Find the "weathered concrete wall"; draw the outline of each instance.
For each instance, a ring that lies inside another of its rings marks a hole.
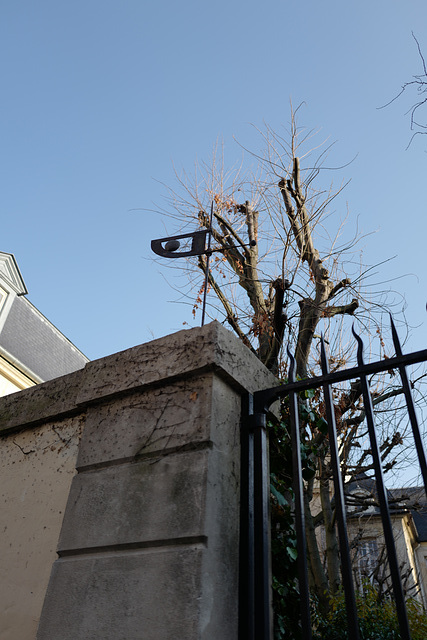
[[[83,420],[78,416],[49,422],[40,426],[4,437],[0,441],[0,640],[34,639],[52,564],[57,556],[56,551],[62,520],[76,463],[78,444]],[[17,411],[19,412],[19,396],[16,396]]]
[[[61,452],[41,447],[55,461],[49,481],[51,493],[46,496],[34,484],[33,495],[44,505],[31,513],[11,507],[6,523],[32,520],[22,539],[27,555],[43,553],[45,576],[52,570],[37,635],[38,640],[73,640],[80,638],[95,640],[176,640],[237,640],[239,505],[239,430],[241,393],[275,385],[275,379],[239,341],[216,322],[202,328],[181,332],[88,364],[82,371],[0,400],[0,422],[4,435],[1,450],[7,445],[27,463],[37,433],[63,435]],[[36,590],[30,624],[19,626],[19,620],[9,616],[10,635],[0,635],[0,639],[34,640],[47,580],[34,581],[35,571],[26,567],[26,556],[14,551],[15,584],[26,585],[24,594],[17,589],[11,605],[15,612],[24,611],[29,587]],[[52,539],[57,535],[67,494],[68,500],[57,547],[59,558],[53,563],[53,544],[43,534],[48,509],[55,513],[55,526],[49,525]],[[22,472],[21,491],[27,491],[36,478],[45,478],[43,469],[38,468],[31,477]],[[1,500],[17,502],[22,492],[7,490]],[[83,430],[76,465],[78,473],[73,477],[73,465],[82,424]],[[9,591],[8,572],[2,571],[1,592]],[[58,455],[67,458],[67,472],[59,470]],[[24,445],[17,438],[29,438]]]

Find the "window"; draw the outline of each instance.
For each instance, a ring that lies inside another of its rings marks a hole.
[[[377,542],[374,538],[370,540],[361,540],[357,549],[357,576],[359,585],[362,585],[363,581],[367,579],[372,582],[373,574],[378,565],[379,557],[379,551]]]

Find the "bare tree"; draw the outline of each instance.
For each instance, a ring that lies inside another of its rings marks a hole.
[[[418,40],[412,32],[417,48],[422,68],[422,72],[413,76],[413,79],[403,84],[400,91],[395,97],[380,108],[385,108],[394,102],[404,94],[410,94],[412,103],[407,112],[410,117],[410,128],[413,133],[410,139],[408,146],[409,147],[416,136],[420,134],[427,134],[427,122],[423,113],[423,108],[427,103],[427,66]]]
[[[349,337],[350,324],[356,319],[371,338],[370,348],[382,357],[387,357],[381,319],[387,308],[387,293],[377,288],[373,293],[369,280],[374,271],[361,265],[357,248],[358,233],[345,241],[342,234],[347,213],[337,222],[331,218],[330,209],[344,187],[323,189],[316,185],[322,176],[326,152],[322,150],[315,160],[310,161],[317,149],[311,150],[313,132],[300,129],[292,112],[289,135],[284,137],[267,127],[261,134],[265,145],[264,154],[249,154],[251,168],[245,171],[242,164],[226,173],[222,156],[216,153],[211,164],[198,166],[194,178],[184,174],[179,177],[179,190],[169,189],[167,215],[179,220],[181,227],[210,229],[210,202],[214,202],[212,231],[213,249],[208,275],[205,255],[195,259],[184,268],[184,276],[189,276],[187,295],[193,295],[193,315],[201,304],[203,286],[194,291],[194,272],[198,270],[208,276],[211,317],[221,317],[270,370],[279,376],[286,377],[286,359],[282,348],[289,344],[295,353],[298,377],[304,378],[315,373],[319,363],[319,333],[323,331],[329,344],[331,370],[347,366],[353,355],[353,341]],[[319,599],[326,602],[326,592],[336,592],[340,583],[340,569],[327,435],[321,421],[324,409],[319,392],[304,400],[303,439],[311,452],[312,476],[306,480],[305,503],[310,581]],[[341,462],[345,480],[353,479],[360,473],[372,473],[372,464],[364,430],[360,385],[334,389],[335,409],[341,446]],[[390,414],[384,413],[382,456],[387,469],[394,469],[405,432],[398,419],[388,420]],[[391,411],[391,401],[399,397],[401,391],[391,374],[372,382],[374,406]],[[321,523],[325,528],[327,564],[323,565],[316,530]]]

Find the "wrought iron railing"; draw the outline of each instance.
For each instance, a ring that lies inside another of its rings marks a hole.
[[[406,608],[381,461],[380,449],[376,433],[368,375],[398,369],[425,489],[427,492],[427,464],[409,380],[406,371],[406,366],[427,361],[427,350],[403,355],[396,329],[391,318],[392,336],[396,354],[393,358],[365,364],[363,358],[363,344],[361,338],[353,331],[358,344],[358,367],[330,373],[323,338],[321,342],[321,359],[322,375],[304,380],[295,380],[295,361],[291,354],[288,384],[256,392],[248,397],[244,412],[248,416],[242,431],[242,478],[240,636],[241,640],[270,640],[272,635],[271,572],[269,525],[269,490],[267,414],[273,402],[288,396],[289,400],[293,463],[293,480],[295,523],[297,535],[298,565],[302,635],[305,640],[312,640],[305,531],[303,483],[302,475],[298,394],[303,391],[322,388],[327,418],[341,564],[342,581],[347,612],[349,640],[360,640],[347,528],[343,481],[340,466],[335,415],[332,394],[332,385],[350,380],[360,379],[364,408],[368,430],[381,516],[401,639],[411,640]]]

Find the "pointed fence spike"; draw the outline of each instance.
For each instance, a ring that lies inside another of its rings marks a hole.
[[[358,344],[357,356],[357,360],[360,367],[364,364],[363,353],[364,346],[361,338],[356,332],[354,327],[354,323],[353,322],[352,328],[352,332]]]
[[[322,372],[323,374],[327,374],[329,373],[329,369],[326,351],[325,342],[323,332],[321,332],[321,366]]]
[[[289,343],[287,346],[287,353],[290,360],[289,372],[288,379],[289,377],[289,382],[295,382],[295,359],[293,355],[290,350]]]
[[[392,338],[395,350],[396,356],[401,356],[402,354],[402,350],[400,342],[395,325],[393,318],[391,313],[389,314],[390,318],[390,322],[392,333]]]

